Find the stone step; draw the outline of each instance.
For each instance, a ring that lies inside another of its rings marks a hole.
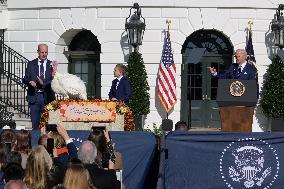
[[[32,124],[30,118],[19,118],[15,119],[17,129],[18,128],[24,128],[28,130],[30,130],[32,128]]]
[[[209,128],[197,127],[193,127],[188,131],[221,131],[221,128]]]

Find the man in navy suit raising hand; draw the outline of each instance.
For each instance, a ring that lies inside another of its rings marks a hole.
[[[112,81],[112,85],[111,88],[109,92],[109,99],[112,100],[120,100],[125,102],[125,104],[129,106],[129,100],[131,97],[132,96],[131,87],[130,81],[124,76],[125,72],[125,66],[122,64],[117,64],[114,69],[114,77],[116,77],[117,78]]]
[[[247,63],[247,54],[245,50],[243,49],[237,49],[235,54],[236,62],[237,63],[233,63],[224,73],[217,73],[216,69],[214,67],[210,67],[209,70],[214,78],[215,77],[216,77],[220,79],[230,79],[249,80],[256,80],[256,69],[254,66],[254,65]]]
[[[52,74],[51,61],[47,59],[48,51],[48,46],[45,44],[39,44],[37,52],[39,57],[33,60],[28,63],[23,81],[28,87],[27,95],[27,99],[29,104],[31,114],[32,128],[37,129],[39,125],[41,117],[41,113],[42,113],[44,106],[55,99],[54,93],[51,88]]]

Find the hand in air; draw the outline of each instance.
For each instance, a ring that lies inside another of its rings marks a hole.
[[[211,74],[213,75],[217,72],[215,68],[213,67],[208,67]]]

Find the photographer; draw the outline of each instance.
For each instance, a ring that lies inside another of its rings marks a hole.
[[[72,158],[77,158],[77,149],[71,138],[69,136],[67,132],[62,126],[53,124],[47,125],[46,132],[48,132],[47,146],[47,150],[51,155],[52,153],[52,149],[55,148],[59,159],[64,166],[68,166],[67,165]]]
[[[113,168],[113,163],[110,159],[109,162],[109,170],[106,170],[101,168],[96,164],[95,160],[97,156],[97,149],[94,143],[90,141],[84,141],[81,145],[78,152],[78,157],[84,165],[84,166],[88,171],[89,172],[92,183],[94,186],[100,189],[116,189],[120,188],[120,183],[121,182],[117,181],[116,174],[115,170],[110,168]]]
[[[105,127],[102,128],[98,127],[93,127],[91,132],[88,137],[88,140],[93,142],[95,144],[98,151],[96,162],[100,168],[116,169],[122,169],[122,164],[121,155],[119,152],[115,152],[114,149],[114,145],[112,142],[109,134]],[[109,159],[113,163],[113,167],[109,167]]]

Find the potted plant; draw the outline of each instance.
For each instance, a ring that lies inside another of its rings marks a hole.
[[[283,62],[280,57],[277,55],[273,57],[272,62],[269,66],[268,68],[266,80],[264,81],[263,88],[263,96],[260,102],[260,105],[264,114],[269,118],[271,126],[271,131],[284,131],[284,66]]]
[[[134,116],[134,121],[136,130],[142,130],[144,123],[143,123],[146,115],[150,112],[150,96],[149,92],[150,88],[147,81],[147,74],[146,72],[144,62],[141,53],[134,51],[129,55],[127,71],[127,76],[131,83],[132,93],[132,97],[129,102],[132,111]]]

